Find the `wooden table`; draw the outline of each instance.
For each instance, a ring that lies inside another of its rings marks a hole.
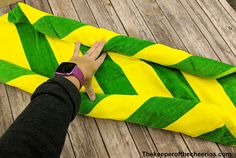
[[[47,12],[81,21],[95,26],[102,27],[112,30],[122,34],[158,42],[180,49],[190,52],[195,55],[200,55],[236,65],[236,13],[225,0],[24,0],[27,4]],[[68,132],[63,151],[61,157],[71,158],[76,157],[84,157],[88,158],[99,157],[103,158],[110,157],[119,157],[126,158],[143,156],[143,151],[152,152],[154,151],[162,153],[167,152],[208,152],[214,153],[225,152],[236,153],[236,148],[220,145],[214,143],[192,138],[182,134],[165,131],[117,121],[97,119],[82,116],[78,116],[70,126]],[[24,92],[12,87],[0,84],[0,136],[30,101],[30,95]],[[8,12],[13,5],[0,9],[3,12]]]

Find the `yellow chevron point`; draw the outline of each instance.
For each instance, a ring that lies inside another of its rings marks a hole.
[[[25,4],[20,2],[20,3],[17,4],[19,5],[21,9],[27,17],[31,24],[33,24],[38,21],[38,20],[44,16],[52,15],[45,12],[38,10]]]

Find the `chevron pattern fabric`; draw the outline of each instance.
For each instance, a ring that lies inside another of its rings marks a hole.
[[[0,81],[9,85],[14,86],[31,93],[41,84],[54,75],[55,70],[60,63],[64,61],[68,61],[72,55],[75,44],[78,40],[82,43],[80,55],[84,54],[95,42],[105,38],[107,42],[103,50],[108,52],[106,59],[98,71],[93,79],[93,86],[97,97],[94,102],[90,101],[86,95],[83,88],[81,90],[82,102],[80,110],[80,114],[93,117],[107,119],[120,120],[155,128],[178,132],[194,137],[198,137],[207,140],[223,144],[236,146],[236,67],[220,62],[214,60],[192,55],[186,52],[153,42],[125,36],[102,28],[98,28],[73,20],[55,16],[49,14],[35,9],[23,3],[19,3],[12,11],[0,17]]]

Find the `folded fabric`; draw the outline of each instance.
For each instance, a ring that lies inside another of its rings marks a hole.
[[[41,84],[54,75],[55,70],[60,63],[64,61],[68,61],[72,55],[75,44],[78,40],[82,43],[80,55],[87,51],[95,42],[105,38],[107,42],[103,50],[108,52],[106,59],[98,71],[93,79],[93,86],[95,90],[97,98],[94,102],[90,101],[84,92],[84,89],[81,90],[82,102],[80,110],[80,114],[93,117],[107,119],[120,120],[147,126],[154,128],[158,128],[183,133],[187,135],[223,144],[236,146],[236,67],[231,65],[220,62],[214,60],[192,55],[186,52],[153,42],[125,36],[102,28],[98,28],[73,20],[61,17],[54,16],[44,12],[35,9],[23,3],[19,3],[14,9],[0,18],[0,81],[9,85],[14,86],[31,93]]]

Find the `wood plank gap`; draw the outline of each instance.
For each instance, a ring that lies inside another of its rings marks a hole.
[[[14,115],[13,117],[13,112],[11,102],[10,104],[10,99],[7,87],[6,86],[8,86],[4,84],[4,88],[5,87],[6,93],[8,100],[10,108],[13,121],[15,120]]]
[[[236,23],[236,12],[232,6],[225,0],[218,0],[218,1],[226,11],[229,15],[230,17],[231,15],[232,21],[233,19]]]
[[[21,0],[0,0],[0,8],[8,6],[14,3],[16,3]]]
[[[102,139],[101,139],[103,143],[109,158],[111,157],[108,150],[106,145],[102,134],[99,127],[97,122],[95,118],[93,118],[95,122],[96,126],[98,129],[98,131]]]
[[[232,50],[231,44],[230,46],[229,44],[222,34],[220,30],[219,30],[217,26],[216,28],[216,26],[209,16],[204,9],[203,9],[198,0],[195,0],[200,7],[209,19],[210,21],[213,25],[219,34],[220,36],[221,34],[221,36],[225,42],[234,54],[236,55],[236,51]]]
[[[208,30],[211,28],[205,28],[209,26],[205,26],[201,20],[200,18],[198,23],[202,23],[200,24],[203,25],[204,28],[200,28],[200,27],[195,20],[193,16],[194,16],[195,15],[197,17],[197,14],[195,13],[192,15],[186,7],[186,5],[188,5],[188,8],[194,12],[193,8],[191,7],[189,3],[191,3],[194,1],[190,2],[185,0],[179,0],[180,4],[182,5],[185,10],[189,15],[192,20],[196,25],[200,31],[207,41],[209,45],[216,54],[218,54],[221,50],[224,55],[220,57],[221,54],[218,55],[218,59],[221,61],[225,58],[227,59],[227,63],[229,60],[230,64],[232,64],[232,60],[231,60],[232,56],[236,58],[236,56],[233,52],[233,51],[226,42],[223,38],[222,36],[216,28],[214,24],[213,24],[205,13],[200,6],[196,3],[201,10],[204,14],[204,15],[207,19],[209,22],[209,23],[213,28],[212,27],[211,31],[215,30],[214,34],[218,33],[216,34],[220,37],[216,37],[218,36],[213,37],[213,31],[212,33]],[[205,33],[202,32],[202,30],[207,31],[208,35],[212,39],[208,39],[205,34]],[[217,41],[212,41],[216,44],[215,46],[208,40],[212,40],[214,39]],[[226,49],[225,46],[219,44],[223,42],[227,47]],[[228,56],[228,53],[230,53],[232,55],[231,57]],[[183,3],[184,1],[186,4],[184,5]],[[223,51],[226,50],[229,49],[229,51]],[[204,19],[203,15],[202,18],[203,19]],[[226,54],[227,56],[225,56]],[[226,62],[225,60],[224,62]],[[218,42],[220,43],[217,43]]]
[[[180,0],[177,0],[183,7],[185,10],[187,14],[188,14],[192,21],[195,25],[198,30],[204,37],[208,43],[211,48],[214,52],[220,61],[221,61],[220,57],[219,56],[215,51],[213,47],[205,35],[199,27],[195,21],[192,17],[191,15],[185,7]],[[236,58],[235,54],[234,55]]]
[[[71,135],[70,135],[68,131],[67,130],[67,135],[70,143],[70,147],[71,146],[74,157],[76,157],[76,155],[74,147],[72,143]]]

